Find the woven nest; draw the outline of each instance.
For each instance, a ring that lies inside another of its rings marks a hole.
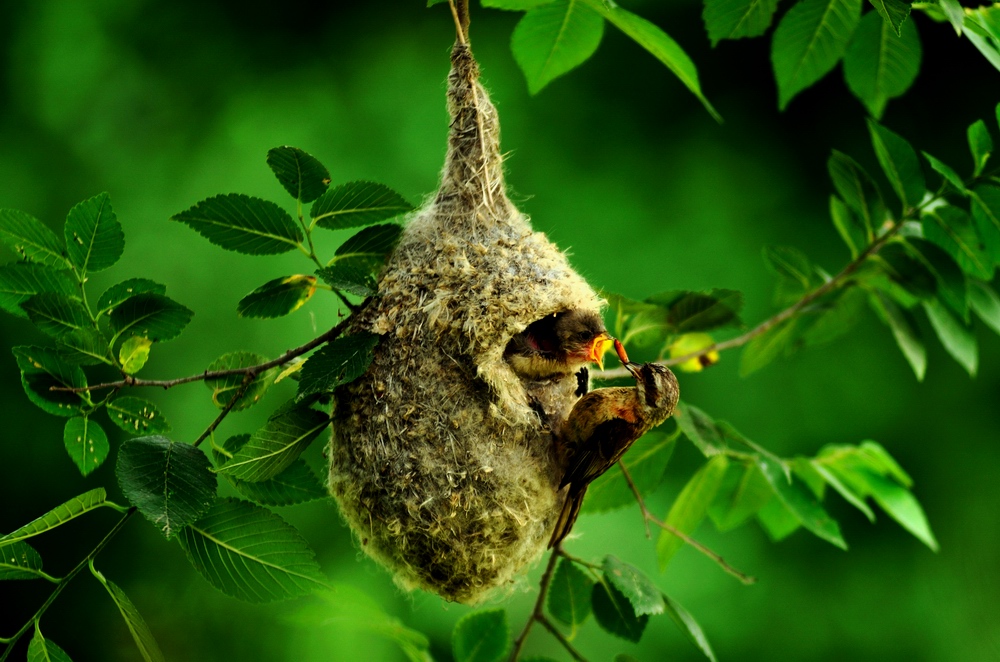
[[[479,81],[478,67],[467,45],[455,44],[447,97],[451,119],[447,157],[437,196],[411,219],[379,278],[379,295],[352,320],[347,333],[370,331],[383,336],[365,376],[337,390],[330,453],[329,488],[366,553],[390,569],[400,586],[430,590],[451,601],[479,602],[494,588],[511,585],[521,569],[544,551],[563,500],[557,489],[564,470],[552,433],[576,401],[577,378],[540,383],[523,383],[502,357],[510,338],[544,316],[570,310],[600,311],[602,301],[557,248],[515,208],[505,194],[497,112]]]

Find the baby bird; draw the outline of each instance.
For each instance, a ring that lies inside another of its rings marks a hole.
[[[590,363],[596,363],[603,368],[603,355],[612,342],[599,315],[588,311],[574,310],[547,316],[530,324],[525,330],[512,338],[505,349],[504,357],[518,376],[525,380],[536,381],[559,378],[576,373]]]
[[[614,465],[640,436],[664,421],[672,414],[679,399],[679,385],[673,373],[665,366],[654,363],[638,364],[629,361],[620,342],[614,340],[615,347],[622,362],[636,380],[635,387],[615,387],[598,389],[587,394],[577,402],[570,413],[562,434],[568,455],[567,468],[559,488],[569,486],[565,502],[549,542],[550,548],[561,542],[570,531],[578,516],[588,485]]]

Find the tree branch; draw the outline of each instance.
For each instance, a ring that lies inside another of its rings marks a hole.
[[[213,433],[218,426],[228,415],[239,401],[246,393],[250,386],[257,377],[249,373],[245,375],[243,382],[223,409],[216,418],[197,439],[193,442],[193,446],[197,447],[207,438]]]
[[[561,542],[553,546],[548,563],[540,581],[539,593],[532,611],[524,627],[514,643],[512,651],[508,659],[509,662],[516,662],[531,629],[535,622],[544,619],[543,609],[548,590],[556,563],[561,554]],[[572,649],[568,649],[573,654]]]
[[[572,657],[579,662],[588,662],[570,643],[567,639],[551,622],[544,614],[540,614],[537,618],[538,622],[542,624],[563,646]]]

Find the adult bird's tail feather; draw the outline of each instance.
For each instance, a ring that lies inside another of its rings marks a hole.
[[[582,490],[574,491],[571,487],[555,525],[553,533],[548,544],[548,548],[551,548],[558,544],[568,535],[574,524],[579,514],[586,491],[586,485]]]

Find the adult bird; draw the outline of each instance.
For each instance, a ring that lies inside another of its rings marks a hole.
[[[567,467],[559,489],[569,486],[566,498],[549,542],[550,548],[562,541],[570,531],[576,520],[589,484],[614,465],[640,436],[664,421],[672,414],[679,399],[679,385],[673,373],[665,366],[654,363],[639,364],[628,361],[620,342],[615,341],[615,347],[624,365],[636,380],[635,387],[614,387],[598,389],[582,397],[572,409],[563,429],[562,438],[567,454]]]
[[[561,378],[578,372],[590,363],[596,363],[603,368],[603,355],[612,342],[599,315],[590,311],[572,310],[547,316],[530,324],[524,331],[514,336],[507,345],[504,356],[516,374],[523,379],[530,381],[538,381]]]

